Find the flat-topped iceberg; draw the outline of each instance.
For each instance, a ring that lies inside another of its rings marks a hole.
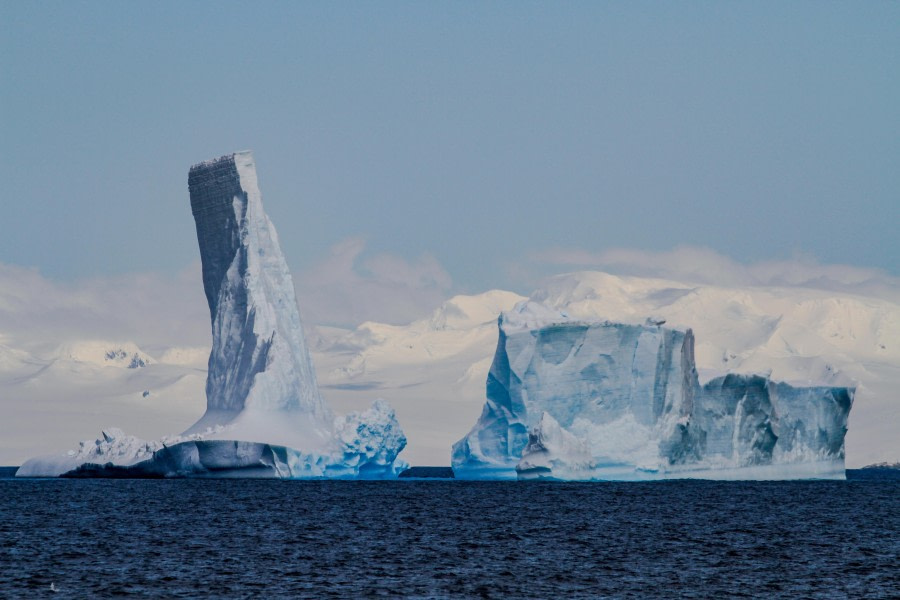
[[[498,345],[486,384],[487,399],[480,417],[468,435],[453,445],[452,462],[457,478],[650,479],[670,478],[751,479],[844,478],[844,439],[855,389],[842,387],[795,387],[760,376],[729,374],[700,385],[694,359],[693,331],[665,328],[659,320],[649,319],[644,325],[578,320],[534,302],[526,302],[500,315]]]
[[[189,174],[190,199],[200,247],[204,289],[211,313],[212,341],[206,389],[207,411],[185,434],[149,443],[115,430],[107,430],[99,440],[82,442],[80,449],[61,456],[42,457],[25,462],[17,476],[95,475],[102,476],[158,476],[393,477],[406,466],[396,458],[407,442],[390,406],[378,399],[369,410],[337,418],[320,395],[302,326],[292,280],[274,227],[263,209],[253,157],[248,151],[193,165]]]

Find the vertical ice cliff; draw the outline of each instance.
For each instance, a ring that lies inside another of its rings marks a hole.
[[[846,388],[796,388],[757,376],[730,375],[699,385],[694,359],[693,332],[665,328],[652,322],[643,325],[575,320],[536,303],[524,303],[500,316],[498,345],[487,381],[487,400],[480,418],[468,435],[454,445],[451,459],[458,478],[640,479],[669,477],[750,478],[843,477],[843,441],[854,390]]]
[[[314,370],[304,336],[291,276],[281,251],[275,229],[263,209],[252,155],[247,151],[192,166],[189,173],[189,187],[192,212],[195,220],[201,257],[204,289],[210,310],[213,343],[208,365],[207,394],[207,413],[189,432],[199,432],[207,427],[235,422],[240,427],[252,427],[267,415],[277,414],[279,421],[289,417],[291,427],[306,436],[320,436],[328,431],[333,417],[319,394]],[[282,429],[282,423],[267,424]]]
[[[672,463],[689,467],[697,463],[724,469],[748,469],[767,473],[782,468],[785,472],[818,477],[844,477],[844,442],[849,414],[853,401],[854,389],[843,387],[796,387],[757,375],[729,374],[712,380],[702,386],[690,421],[684,429],[684,438],[687,442],[684,452],[673,457]]]

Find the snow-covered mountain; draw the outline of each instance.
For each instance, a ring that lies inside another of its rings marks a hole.
[[[675,328],[692,328],[698,343],[694,352],[702,384],[725,372],[772,374],[771,378],[799,385],[857,386],[846,442],[846,463],[849,468],[900,459],[900,304],[881,298],[797,287],[751,287],[699,286],[677,281],[616,276],[597,272],[580,272],[553,277],[532,294],[532,298],[575,317],[641,324],[649,317]],[[375,395],[390,401],[409,441],[403,457],[413,464],[448,465],[451,444],[467,433],[485,405],[485,383],[497,341],[497,315],[525,298],[511,292],[495,291],[449,299],[430,316],[403,326],[366,322],[352,330],[318,327],[317,346],[311,349],[322,395],[338,413],[366,409]],[[71,447],[72,440],[95,436],[100,429],[114,425],[148,440],[183,430],[203,411],[206,358],[210,350],[160,349],[151,354],[151,365],[137,369],[113,369],[52,356],[34,356],[5,341],[0,348],[0,412],[13,417],[0,420],[0,463],[15,464],[46,449]],[[119,342],[107,350],[126,347]]]
[[[900,305],[884,299],[798,287],[734,287],[700,286],[669,280],[618,276],[597,272],[579,272],[553,277],[531,295],[531,299],[576,318],[642,324],[648,319],[675,328],[692,328],[698,342],[694,353],[702,384],[724,373],[761,374],[799,386],[857,386],[846,442],[848,468],[900,457],[900,437],[896,434],[900,418]],[[523,297],[499,291],[478,295],[453,298],[428,318],[401,327],[366,323],[351,332],[322,330],[324,341],[316,354],[323,392],[337,408],[358,408],[356,397],[362,389],[390,399],[409,438],[408,459],[417,464],[446,464],[450,445],[463,436],[480,413],[485,399],[485,382],[497,340],[496,317],[479,323],[479,318],[458,321],[451,328],[441,327],[447,314],[456,314],[460,306],[467,306],[466,313],[483,316],[495,309],[509,310]]]
[[[365,398],[374,394],[389,400],[395,410],[409,441],[404,457],[413,464],[448,465],[450,445],[465,431],[484,400],[485,381],[496,342],[496,319],[501,311],[510,308],[525,297],[505,291],[495,290],[472,296],[456,296],[445,302],[428,317],[402,327],[368,322],[351,331],[320,328],[321,345],[313,352],[323,396],[339,411],[360,410]]]
[[[118,343],[101,340],[86,340],[62,345],[54,353],[55,357],[76,362],[92,364],[96,366],[126,368],[132,369],[146,367],[155,361],[132,342]]]
[[[0,461],[4,464],[21,464],[26,458],[50,451],[70,448],[76,440],[96,436],[101,429],[117,426],[135,435],[149,439],[181,431],[192,423],[205,407],[204,388],[206,373],[205,366],[168,364],[155,359],[131,341],[86,341],[66,344],[53,351],[40,355],[0,346],[0,415]]]

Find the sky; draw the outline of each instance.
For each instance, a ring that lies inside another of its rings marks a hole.
[[[853,273],[839,282],[852,286],[862,272],[896,283],[900,262],[900,4],[887,2],[481,3],[12,2],[0,1],[0,178],[4,187],[0,223],[0,279],[9,298],[29,280],[42,293],[102,296],[104,291],[136,306],[188,284],[204,313],[196,237],[187,192],[187,168],[197,162],[242,149],[254,150],[264,204],[277,229],[308,320],[347,325],[369,318],[406,323],[451,294],[501,288],[527,293],[543,275],[583,268],[635,271],[698,271],[711,261],[759,273],[779,264],[779,273]]]

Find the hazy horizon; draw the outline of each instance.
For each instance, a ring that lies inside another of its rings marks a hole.
[[[524,294],[541,276],[581,268],[616,269],[611,253],[679,255],[681,247],[702,248],[743,265],[778,262],[852,265],[900,276],[897,190],[900,186],[900,40],[894,32],[900,7],[890,4],[755,3],[751,5],[541,4],[492,5],[472,4],[293,5],[246,7],[238,3],[133,5],[45,3],[5,5],[0,50],[4,86],[0,90],[0,173],[10,199],[0,230],[0,263],[37,269],[50,280],[66,283],[152,271],[171,278],[198,259],[186,183],[190,164],[245,148],[255,152],[265,206],[278,227],[288,262],[299,279],[315,280],[338,263],[355,280],[399,283],[424,305],[454,293],[505,287]]]
[[[889,427],[896,351],[891,342],[900,298],[900,110],[900,4],[784,3],[662,5],[646,3],[380,4],[375,5],[185,3],[4,3],[0,30],[0,173],[8,199],[0,226],[0,351],[16,429],[56,401],[76,413],[84,436],[113,419],[156,436],[203,403],[203,368],[186,365],[187,382],[128,392],[77,386],[81,366],[61,364],[32,380],[66,343],[91,340],[131,341],[148,350],[209,345],[210,329],[186,180],[191,164],[241,150],[253,150],[264,204],[277,229],[306,325],[354,327],[367,320],[402,325],[424,317],[453,295],[503,289],[526,295],[557,273],[590,270],[724,288],[711,308],[699,301],[685,326],[710,326],[710,309],[725,311],[719,330],[782,319],[787,309],[755,307],[757,292],[790,299],[831,296],[766,346],[765,359],[790,364],[779,343],[802,345],[804,358],[838,339],[858,354],[834,345],[820,370],[792,374],[819,378],[851,365],[864,390],[855,413],[855,437],[893,458]],[[448,365],[445,394],[463,377],[473,407],[483,399],[482,357],[493,350],[492,329],[459,374]],[[367,383],[410,409],[429,411],[404,378],[418,371],[414,367]],[[339,351],[319,367],[322,381],[354,365]],[[337,397],[344,382],[335,380],[329,394]],[[92,402],[110,402],[97,417]]]

